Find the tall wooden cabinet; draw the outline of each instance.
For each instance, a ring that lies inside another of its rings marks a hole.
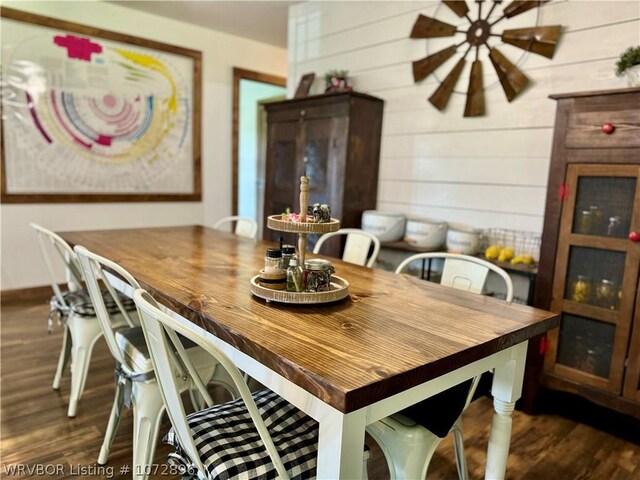
[[[266,104],[268,129],[267,160],[264,211],[264,217],[290,209],[296,213],[299,206],[299,179],[305,170],[310,179],[309,204],[322,203],[330,205],[333,217],[341,220],[342,227],[359,227],[363,210],[376,208],[378,173],[383,106],[383,100],[368,95],[352,92],[320,95]],[[268,240],[277,240],[281,233],[265,229],[262,236]],[[337,246],[331,246],[331,250],[322,253],[337,255]],[[310,244],[314,244],[314,238],[309,238]]]
[[[542,381],[543,386],[579,394],[594,402],[640,418],[640,88],[551,96],[558,102],[541,253],[537,279],[535,306],[561,313],[561,326],[548,334]]]

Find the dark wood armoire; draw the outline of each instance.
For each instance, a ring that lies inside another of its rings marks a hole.
[[[370,95],[352,92],[319,95],[267,104],[268,135],[264,217],[283,212],[288,208],[295,213],[299,208],[299,179],[305,173],[310,178],[309,204],[319,203],[330,205],[332,217],[340,220],[343,228],[360,227],[362,211],[376,208],[378,175],[383,107],[383,101]],[[263,239],[277,241],[282,233],[265,229]],[[340,246],[336,243],[323,250],[324,254],[338,256]],[[310,249],[315,242],[314,238],[309,238]],[[293,237],[285,241],[293,242]]]

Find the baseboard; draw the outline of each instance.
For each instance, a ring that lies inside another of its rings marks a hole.
[[[50,285],[45,286],[31,287],[27,288],[10,290],[2,290],[0,293],[0,301],[3,303],[18,301],[31,301],[40,300],[45,301],[53,295],[53,291]]]

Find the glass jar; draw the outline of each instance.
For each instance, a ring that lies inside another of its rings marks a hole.
[[[281,271],[282,255],[282,251],[278,248],[268,248],[265,257],[264,272],[269,273],[276,273]]]
[[[281,247],[282,255],[282,263],[281,267],[285,272],[289,267],[290,261],[295,255],[295,246],[289,245],[284,245]]]
[[[601,279],[595,287],[594,290],[595,304],[600,307],[614,310],[617,308],[618,292],[615,282],[607,279]]]
[[[584,234],[591,234],[593,227],[593,215],[591,210],[585,210],[580,213],[578,217],[577,228],[577,233]]]
[[[607,236],[616,237],[620,237],[624,236],[622,230],[622,224],[621,217],[617,216],[613,216],[609,218],[607,230]]]
[[[321,292],[330,290],[331,276],[334,271],[334,269],[330,261],[323,259],[312,259],[305,262],[304,280],[305,290],[307,292]]]
[[[591,298],[591,282],[590,278],[582,275],[578,275],[572,284],[571,289],[571,300],[578,303],[589,303]]]
[[[604,213],[600,207],[596,205],[590,205],[589,209],[591,213],[591,233],[601,234],[604,229],[603,220]]]
[[[575,340],[573,344],[573,349],[571,357],[571,363],[568,365],[574,368],[579,368],[583,361],[586,355],[586,346],[585,339],[580,335],[576,335]]]
[[[286,287],[288,292],[302,292],[304,289],[304,274],[302,266],[299,265],[298,257],[294,256],[289,260],[289,265],[287,269],[287,282]]]
[[[595,346],[586,350],[586,356],[581,366],[581,370],[589,374],[602,376],[601,372],[603,359],[603,348],[599,346]]]

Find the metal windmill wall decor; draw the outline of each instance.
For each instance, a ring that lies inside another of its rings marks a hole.
[[[501,34],[494,33],[496,24],[543,5],[552,0],[537,0],[533,1],[515,0],[508,4],[496,20],[489,20],[495,8],[502,4],[504,0],[493,0],[487,14],[483,15],[483,5],[486,0],[475,0],[477,7],[477,15],[475,21],[471,16],[466,0],[443,0],[444,4],[458,16],[468,20],[470,26],[464,31],[455,26],[420,14],[413,27],[410,38],[419,39],[442,37],[452,37],[458,34],[465,34],[465,40],[413,62],[414,81],[419,82],[431,74],[441,65],[456,54],[459,48],[468,44],[465,52],[429,99],[430,103],[440,110],[445,108],[463,71],[468,54],[475,48],[475,59],[471,66],[464,113],[465,117],[481,116],[485,114],[483,66],[479,56],[480,47],[489,48],[489,58],[495,70],[508,101],[512,101],[522,92],[529,82],[528,78],[522,71],[494,46],[490,45],[489,40],[498,37],[505,43],[530,52],[552,59],[561,31],[560,25],[519,28],[503,30]]]

